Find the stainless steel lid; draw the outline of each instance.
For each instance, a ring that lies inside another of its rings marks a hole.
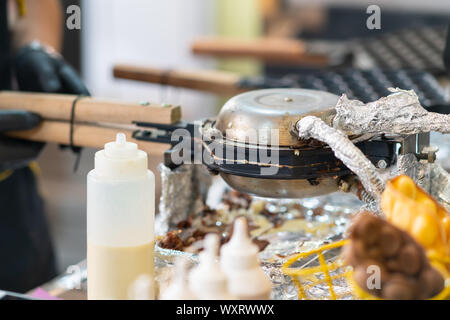
[[[230,140],[248,143],[263,144],[274,146],[284,146],[295,147],[304,144],[295,137],[291,132],[296,122],[303,117],[309,115],[314,115],[324,118],[331,117],[334,113],[334,108],[339,98],[338,96],[325,92],[315,90],[299,89],[265,89],[247,92],[236,96],[227,101],[219,113],[215,127],[221,132],[223,136]],[[273,129],[278,130],[278,139],[270,134]]]

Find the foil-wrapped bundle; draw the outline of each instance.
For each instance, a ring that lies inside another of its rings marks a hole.
[[[380,176],[375,167],[366,157],[361,150],[357,148],[343,132],[329,126],[320,118],[313,116],[308,116],[298,121],[296,128],[300,138],[306,139],[313,138],[329,145],[335,154],[337,158],[341,160],[344,164],[358,176],[365,189],[370,193],[375,200],[379,199],[385,186],[384,180]]]
[[[155,225],[156,235],[162,235],[182,221],[187,219],[190,214],[198,212],[202,210],[204,206],[207,191],[211,182],[211,178],[207,171],[202,165],[190,164],[184,164],[174,169],[171,169],[163,164],[160,164],[158,168],[161,174],[162,190],[159,208],[159,213],[156,218]]]
[[[449,134],[450,132],[450,115],[446,115],[429,112],[421,106],[418,97],[413,90],[403,90],[390,88],[389,90],[394,93],[376,101],[365,104],[357,100],[349,100],[344,93],[336,105],[336,115],[333,120],[333,127],[343,131],[349,135],[384,134],[393,134],[408,135],[428,132],[432,131]]]
[[[376,136],[386,134],[405,136],[433,131],[444,133],[450,133],[450,116],[428,112],[420,105],[417,95],[412,91],[398,89],[390,89],[393,94],[370,103],[365,104],[357,100],[349,100],[344,94],[339,100],[336,107],[336,114],[332,122],[332,126],[328,126],[323,120],[313,116],[308,116],[300,120],[296,125],[299,138],[306,139],[313,138],[329,145],[340,160],[357,175],[365,189],[375,201],[368,197],[370,207],[378,208],[377,202],[384,188],[384,182],[400,174],[407,174],[448,209],[449,203],[450,185],[449,174],[436,162],[428,162],[418,161],[416,155],[412,153],[407,153],[399,156],[395,165],[388,170],[376,168],[353,143],[348,136]]]

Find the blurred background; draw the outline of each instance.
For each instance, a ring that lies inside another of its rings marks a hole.
[[[64,9],[73,4],[80,5],[82,14],[81,30],[65,30],[64,55],[81,73],[93,96],[138,101],[145,100],[157,103],[181,104],[185,121],[215,116],[226,98],[203,92],[124,80],[114,79],[112,70],[115,63],[128,63],[170,69],[213,69],[224,70],[247,76],[266,75],[281,77],[287,74],[299,74],[311,71],[301,66],[272,63],[268,64],[252,59],[217,59],[193,55],[190,48],[192,41],[199,36],[224,36],[245,39],[267,37],[325,41],[338,44],[356,38],[365,40],[392,32],[424,26],[446,27],[450,16],[450,0],[421,1],[417,0],[376,1],[350,0],[173,0],[158,1],[137,0],[87,0],[81,1],[62,1]],[[56,145],[48,145],[40,159],[42,192],[45,199],[57,250],[60,271],[84,259],[86,254],[85,187],[86,174],[93,168],[94,150],[83,149],[79,170],[74,173],[75,156],[68,151],[61,151]],[[369,5],[377,4],[381,10],[381,29],[369,30],[366,25],[369,15],[366,11]],[[441,60],[434,64],[433,74],[439,75],[443,73]],[[162,159],[157,157],[150,160],[152,170],[157,174],[156,166]]]

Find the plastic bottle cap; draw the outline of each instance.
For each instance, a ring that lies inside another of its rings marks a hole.
[[[200,254],[200,262],[213,266],[215,266],[217,259],[217,255],[219,244],[219,240],[217,235],[213,234],[210,234],[205,237],[204,242],[204,249]]]
[[[233,233],[230,241],[222,246],[221,253],[221,267],[228,272],[232,272],[233,269],[250,269],[259,266],[258,258],[257,255],[259,250],[257,246],[253,243],[248,234],[248,228],[246,219],[244,217],[240,217],[234,222]]]
[[[106,142],[104,150],[98,151],[95,155],[95,168],[98,175],[119,179],[124,179],[138,177],[146,174],[148,165],[147,158],[147,154],[143,151],[138,149],[137,143],[127,142],[125,133],[118,133],[115,141],[107,143]]]
[[[191,272],[189,279],[189,284],[192,291],[199,299],[229,299],[230,297],[227,288],[227,279],[220,266],[217,254],[219,246],[219,239],[217,234],[208,234],[204,240],[204,250],[199,255],[200,264]]]
[[[106,157],[117,158],[132,158],[137,156],[138,150],[137,143],[127,142],[125,133],[118,133],[116,137],[116,141],[107,143],[104,148],[105,154]]]

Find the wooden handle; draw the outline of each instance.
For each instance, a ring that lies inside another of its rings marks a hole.
[[[115,100],[106,100],[88,97],[83,97],[77,102],[76,107],[75,118],[77,122],[103,122],[123,124],[130,124],[134,121],[150,122],[154,123],[169,124],[175,123],[181,120],[181,108],[178,106],[169,106],[165,107],[156,104],[142,105],[138,103],[128,103]],[[62,120],[69,121],[71,118],[71,111],[74,100],[77,96],[71,95],[31,93],[27,93],[4,91],[0,91],[0,109],[19,109],[37,113],[47,120]]]
[[[170,148],[171,145],[137,140],[132,138],[132,131],[128,130],[109,128],[79,124],[74,124],[73,139],[74,145],[82,147],[88,147],[102,149],[105,143],[114,141],[117,133],[122,132],[126,134],[128,142],[129,141],[137,143],[140,149],[147,152],[150,155],[162,155],[166,150]],[[70,125],[68,122],[56,121],[43,121],[39,126],[31,130],[21,131],[16,131],[8,132],[7,135],[13,137],[29,140],[43,142],[48,142],[62,144],[70,144]]]
[[[328,63],[328,57],[323,54],[315,54],[308,52],[307,45],[303,42],[299,40],[276,38],[266,38],[242,40],[243,39],[221,38],[203,38],[195,40],[190,48],[194,54],[215,56],[224,58],[235,57],[246,57],[259,59],[268,62],[272,62],[286,64],[299,64],[319,66],[326,66]]]
[[[239,75],[232,73],[221,71],[205,71],[167,70],[149,67],[142,67],[123,64],[119,64],[114,67],[114,77],[119,78],[173,86],[209,92],[221,95],[236,95],[246,90],[239,89],[237,85],[240,79]]]

